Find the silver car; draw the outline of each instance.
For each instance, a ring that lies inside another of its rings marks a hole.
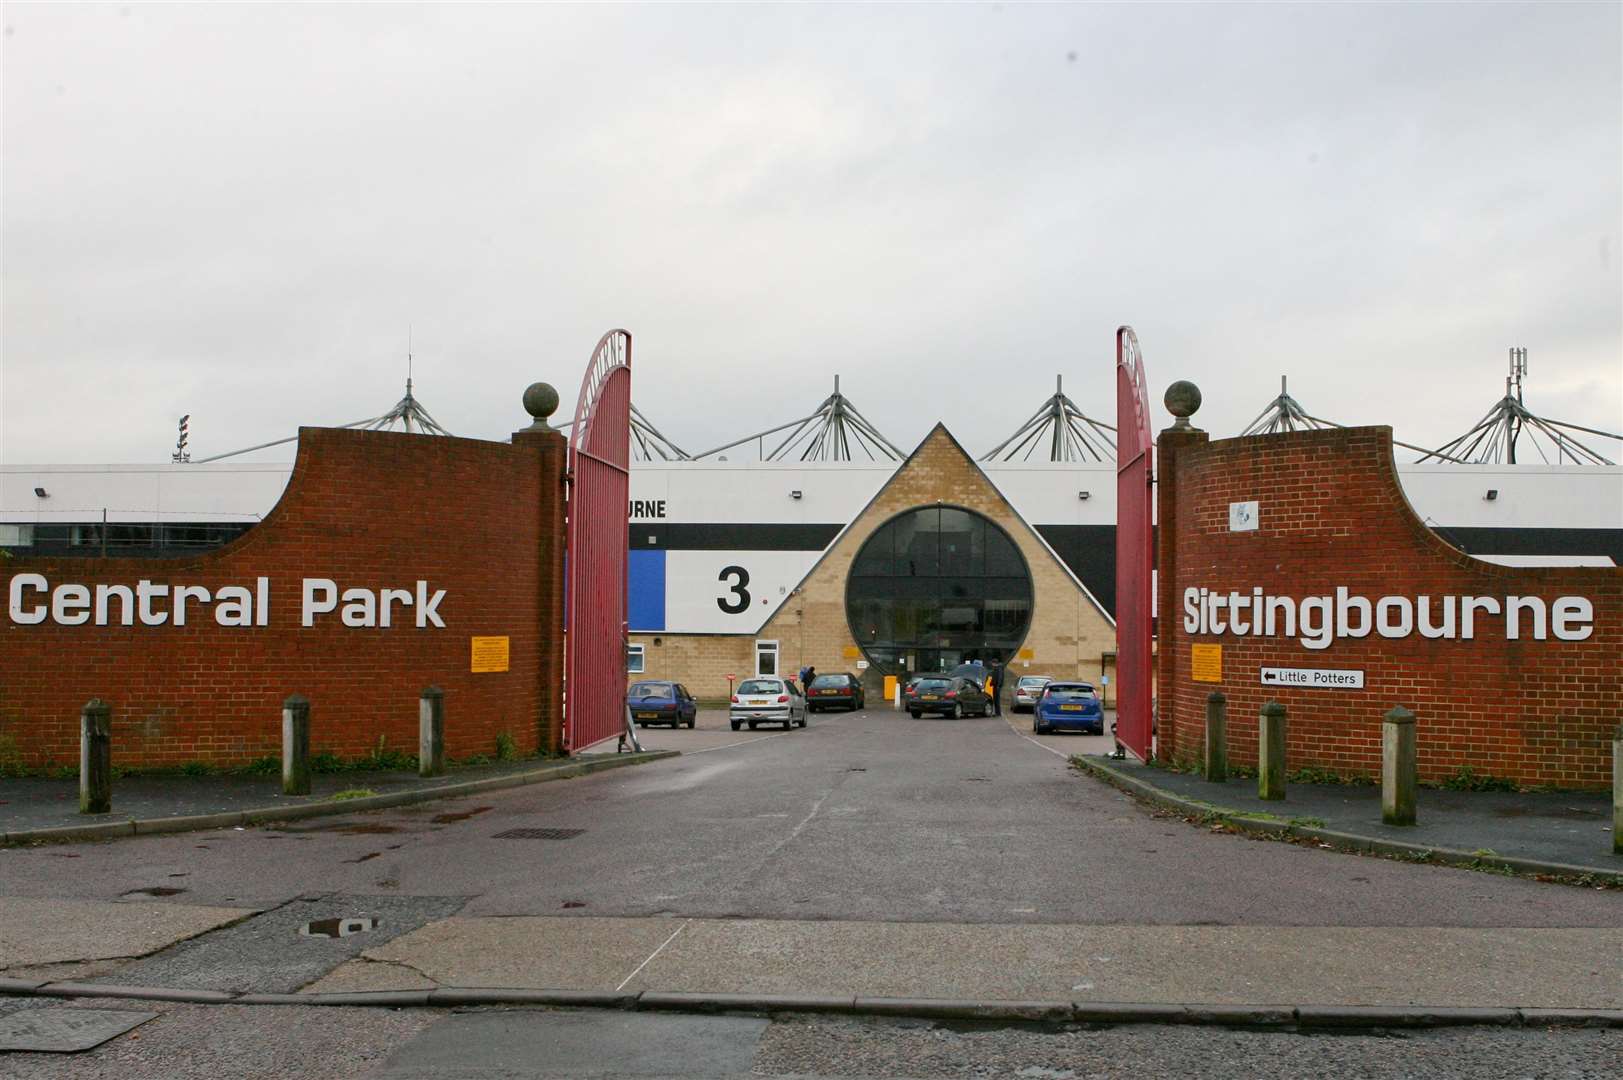
[[[1043,675],[1027,675],[1019,678],[1014,690],[1013,711],[1033,711],[1037,700],[1041,695],[1045,686],[1052,681],[1052,677]]]
[[[730,727],[736,732],[745,722],[752,731],[761,723],[782,723],[786,731],[795,725],[806,727],[805,699],[793,680],[774,677],[757,677],[743,681],[732,696],[730,706]]]

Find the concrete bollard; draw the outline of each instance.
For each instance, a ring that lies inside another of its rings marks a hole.
[[[1205,728],[1205,743],[1203,763],[1203,777],[1212,782],[1225,782],[1228,778],[1226,744],[1226,697],[1221,692],[1213,691],[1207,697]]]
[[[111,779],[110,705],[95,697],[83,707],[81,713],[81,736],[79,782],[79,804],[81,814],[107,814],[111,809]]]
[[[419,710],[420,728],[419,761],[419,774],[423,777],[441,776],[445,774],[443,690],[431,685],[422,691]]]
[[[1384,715],[1382,749],[1382,818],[1384,825],[1411,826],[1416,825],[1417,772],[1417,750],[1415,713],[1398,705]]]
[[[1276,701],[1270,701],[1262,706],[1259,718],[1258,763],[1258,796],[1265,800],[1281,800],[1285,799],[1286,747],[1286,706]]]
[[[1623,725],[1615,731],[1612,747],[1613,757],[1613,854],[1623,854]]]
[[[309,795],[311,791],[310,744],[310,702],[301,695],[295,694],[285,698],[282,714],[282,793],[289,795]]]

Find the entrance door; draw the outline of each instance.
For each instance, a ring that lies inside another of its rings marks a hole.
[[[755,675],[760,676],[775,676],[779,674],[778,663],[779,643],[775,641],[769,641],[757,640],[755,648],[756,657],[755,668]]]

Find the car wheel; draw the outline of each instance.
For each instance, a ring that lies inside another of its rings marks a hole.
[[[741,726],[740,722],[736,721],[730,721],[730,726],[731,730],[735,732],[740,730]]]
[[[909,712],[911,717],[916,720],[921,718],[921,712],[917,710],[911,710],[910,708]]]
[[[757,730],[757,722],[753,721],[749,721],[748,726],[749,730],[753,731]]]
[[[691,718],[686,721],[686,727],[691,730],[695,728],[696,722],[696,716],[695,718]]]
[[[955,703],[952,708],[949,714],[950,718],[956,720],[963,718],[964,714],[963,708],[961,704]]]

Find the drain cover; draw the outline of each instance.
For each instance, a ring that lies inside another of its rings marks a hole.
[[[311,921],[299,928],[299,935],[309,937],[342,938],[355,934],[372,930],[378,925],[378,919],[370,917],[361,918],[331,918]]]
[[[0,1051],[75,1052],[85,1051],[126,1032],[155,1017],[155,1012],[63,1007],[53,1006],[26,1010],[0,1017]]]
[[[495,834],[492,838],[507,839],[567,840],[582,834],[587,830],[580,828],[552,828],[519,828],[511,829]]]

